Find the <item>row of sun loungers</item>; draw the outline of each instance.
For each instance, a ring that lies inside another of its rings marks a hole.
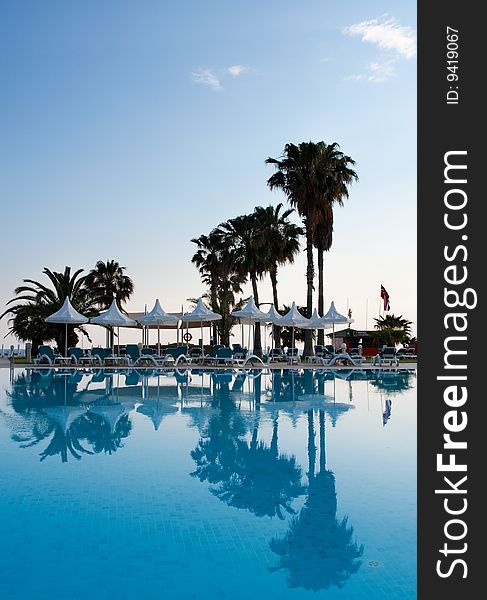
[[[185,346],[166,349],[163,355],[159,355],[149,348],[141,348],[136,344],[127,344],[124,356],[115,356],[111,349],[101,348],[93,348],[89,353],[85,353],[80,347],[69,348],[67,357],[56,354],[50,346],[40,346],[38,356],[35,362],[39,364],[46,363],[52,366],[113,366],[130,367],[137,366],[170,367],[176,364],[184,363],[202,365],[242,366],[247,356],[247,350],[236,343],[233,349],[219,345],[213,346],[209,354],[205,354],[200,347],[189,348]],[[350,365],[357,367],[363,364],[366,358],[353,351],[334,353],[325,347],[317,345],[313,356],[308,357],[308,363],[326,366]],[[299,364],[300,358],[296,348],[290,348],[286,353],[280,348],[273,348],[265,358],[268,364],[276,362],[285,362],[289,364]],[[399,360],[395,348],[384,347],[372,360],[372,365],[399,365]]]

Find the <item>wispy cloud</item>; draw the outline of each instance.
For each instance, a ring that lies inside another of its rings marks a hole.
[[[196,83],[205,85],[216,91],[221,90],[222,86],[219,78],[213,70],[209,68],[200,68],[192,73],[192,80]]]
[[[234,77],[236,77],[248,70],[248,67],[240,65],[234,65],[232,66],[231,66],[226,69],[228,73]]]
[[[366,72],[364,73],[352,75],[345,77],[344,80],[349,81],[366,81],[376,83],[384,82],[396,76],[395,62],[394,58],[389,60],[373,62],[366,66]]]
[[[215,68],[201,67],[192,73],[192,79],[194,83],[205,85],[215,91],[219,91],[223,89],[222,81],[225,77],[230,76],[234,78],[249,70],[248,67],[241,65],[233,65],[223,68]]]
[[[400,25],[395,18],[385,15],[380,19],[376,19],[365,21],[355,24],[346,27],[342,30],[344,34],[352,36],[360,36],[362,41],[374,44],[380,48],[394,52],[397,55],[409,59],[416,55],[416,32],[410,27]]]

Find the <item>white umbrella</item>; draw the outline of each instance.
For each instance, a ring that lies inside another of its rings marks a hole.
[[[303,316],[298,310],[295,302],[293,302],[290,310],[283,316],[279,322],[280,326],[288,327],[292,327],[292,347],[294,347],[294,328],[307,328],[309,324],[310,320]]]
[[[45,319],[46,322],[53,323],[65,324],[65,352],[64,356],[67,356],[67,332],[68,324],[73,324],[71,325],[88,323],[89,319],[77,311],[72,305],[68,297],[66,297],[62,307],[56,312]]]
[[[266,322],[275,325],[281,325],[282,318],[283,318],[281,314],[280,315],[273,304],[270,308],[266,315]]]
[[[152,325],[157,326],[158,334],[158,355],[160,355],[160,325],[166,325],[177,324],[179,319],[175,316],[168,313],[162,308],[159,302],[159,299],[156,299],[154,306],[150,312],[143,316],[138,318],[137,320],[140,324],[145,325]]]
[[[317,311],[316,307],[313,312],[312,317],[310,318],[308,323],[305,328],[310,329],[322,329],[327,324],[323,322],[324,317],[320,317],[317,312]]]
[[[191,322],[200,322],[201,326],[201,335],[202,353],[203,351],[203,323],[211,321],[221,320],[222,316],[210,310],[205,306],[201,297],[200,297],[197,302],[196,306],[193,311],[183,314],[181,318],[182,322],[187,324]]]
[[[128,317],[121,312],[118,306],[116,299],[114,298],[108,310],[105,311],[98,316],[90,319],[90,324],[95,324],[105,326],[119,327],[136,325],[136,321]],[[114,349],[113,347],[114,343],[112,337],[112,353],[114,353]]]
[[[278,312],[273,304],[272,304],[266,314],[266,323],[273,325],[273,330],[272,335],[274,348],[275,346],[275,331],[274,326],[280,326],[282,319],[282,315]]]
[[[254,301],[253,296],[250,296],[246,305],[240,310],[235,311],[230,314],[239,319],[240,323],[244,324],[248,324],[250,326],[258,322],[266,322],[268,315],[260,310],[256,305]],[[249,329],[249,339],[250,337],[250,327]],[[250,339],[249,341],[249,347],[250,345]]]
[[[328,311],[322,318],[322,326],[333,326],[333,337],[332,335],[333,343],[333,347],[335,350],[335,339],[334,335],[335,331],[334,328],[335,324],[348,324],[353,322],[353,320],[339,313],[336,309],[333,300]]]

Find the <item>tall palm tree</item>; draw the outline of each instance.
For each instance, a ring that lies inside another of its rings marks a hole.
[[[55,340],[58,348],[65,348],[65,326],[45,323],[45,318],[60,309],[66,297],[69,297],[72,304],[78,311],[87,316],[96,314],[93,299],[86,284],[86,276],[82,276],[83,269],[79,269],[72,274],[71,267],[66,266],[63,273],[52,271],[46,267],[42,272],[48,279],[50,284],[45,284],[32,279],[23,279],[24,284],[14,290],[16,296],[7,303],[8,308],[0,317],[0,319],[9,314],[11,315],[9,332],[23,341],[31,340],[33,344],[32,352],[37,353],[38,345],[45,341]],[[67,329],[68,345],[76,345],[79,339],[75,329],[87,335],[83,327],[70,325]]]
[[[120,306],[128,301],[134,292],[134,284],[131,278],[125,274],[126,267],[120,265],[116,260],[108,260],[105,262],[100,260],[90,272],[86,275],[86,285],[90,288],[92,296],[99,309],[104,310],[108,308],[115,297]]]
[[[265,245],[263,245],[264,261],[271,280],[274,307],[279,311],[279,305],[277,289],[277,281],[278,267],[293,262],[300,249],[300,236],[304,235],[304,230],[289,220],[290,215],[294,212],[294,209],[288,209],[281,213],[284,204],[280,203],[276,206],[269,206],[265,208],[258,206],[253,210],[259,226],[259,231],[265,239]],[[277,348],[280,344],[280,330],[279,326],[274,326],[274,344]]]
[[[296,208],[303,221],[306,238],[307,270],[306,274],[307,284],[307,318],[311,317],[313,308],[313,291],[314,273],[313,248],[316,237],[316,227],[323,219],[326,205],[342,198],[344,193],[343,184],[339,185],[339,177],[334,171],[339,165],[341,169],[348,169],[348,165],[354,165],[353,160],[339,152],[337,143],[328,145],[323,142],[303,142],[298,145],[292,144],[286,144],[281,158],[277,159],[269,157],[265,163],[275,165],[276,171],[266,182],[271,189],[281,189],[286,195],[291,205]],[[306,333],[304,355],[309,356],[313,353],[311,329]],[[352,170],[350,174],[351,179],[356,178],[356,174]]]
[[[318,253],[318,312],[320,316],[324,316],[324,252],[330,250],[333,240],[333,210],[335,203],[343,207],[343,199],[349,198],[348,186],[358,179],[357,173],[350,168],[356,163],[350,157],[342,154],[337,143],[324,146],[322,160],[328,170],[327,183],[328,190],[325,197],[325,202],[321,207],[318,221],[314,234],[314,243]],[[318,333],[318,344],[324,345],[324,330],[320,329]]]
[[[228,248],[235,272],[239,274],[243,280],[250,278],[255,303],[259,307],[259,296],[257,284],[258,279],[262,278],[266,270],[266,264],[264,259],[265,233],[254,213],[247,215],[241,215],[219,225],[217,231],[223,245]],[[260,324],[256,322],[254,338],[254,353],[259,357],[262,353]]]

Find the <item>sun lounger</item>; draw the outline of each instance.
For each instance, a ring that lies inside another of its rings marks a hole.
[[[268,361],[269,363],[274,362],[284,362],[286,361],[286,357],[283,352],[284,351],[280,348],[271,348],[269,352],[268,357]]]
[[[299,362],[298,348],[288,348],[286,355],[287,360],[289,364],[294,364]]]
[[[91,354],[85,354],[82,348],[74,347],[70,347],[68,350],[68,355],[72,360],[73,363],[78,366],[91,365],[95,364],[96,360]]]
[[[335,356],[335,354],[322,345],[315,345],[315,352],[313,356],[308,357],[308,362],[312,364],[325,364]]]
[[[94,364],[97,364],[101,366],[104,365],[105,358],[107,358],[111,353],[111,349],[99,347],[95,347],[91,349],[91,354],[93,358],[94,362]]]
[[[234,358],[243,360],[246,358],[247,354],[247,348],[242,347],[241,344],[237,343],[236,344],[232,344],[232,349]]]
[[[376,365],[383,366],[387,365],[394,366],[392,365],[398,366],[399,364],[395,347],[383,346],[379,353],[374,357],[373,364]]]
[[[164,356],[168,362],[171,361],[171,357],[173,359],[172,364],[174,364],[179,358],[179,357],[183,356],[187,358],[187,346],[179,346],[177,347],[166,348],[163,358]]]
[[[141,351],[138,345],[134,344],[126,344],[126,356],[130,366],[142,366],[146,365],[149,366],[162,367],[175,364],[174,357],[171,355],[165,355],[161,356],[151,353]]]
[[[215,364],[215,360],[218,352],[220,348],[224,348],[225,347],[220,344],[216,344],[211,347],[211,348],[209,353],[204,355],[200,357],[198,362],[201,364]]]
[[[231,349],[226,347],[222,347],[217,350],[214,362],[215,365],[222,364],[227,365],[238,364],[234,358],[233,353]]]
[[[47,362],[50,366],[57,365],[64,365],[64,366],[72,364],[71,356],[63,357],[62,355],[55,353],[53,349],[49,346],[45,345],[41,345],[38,352],[37,363],[40,364],[43,362]]]

